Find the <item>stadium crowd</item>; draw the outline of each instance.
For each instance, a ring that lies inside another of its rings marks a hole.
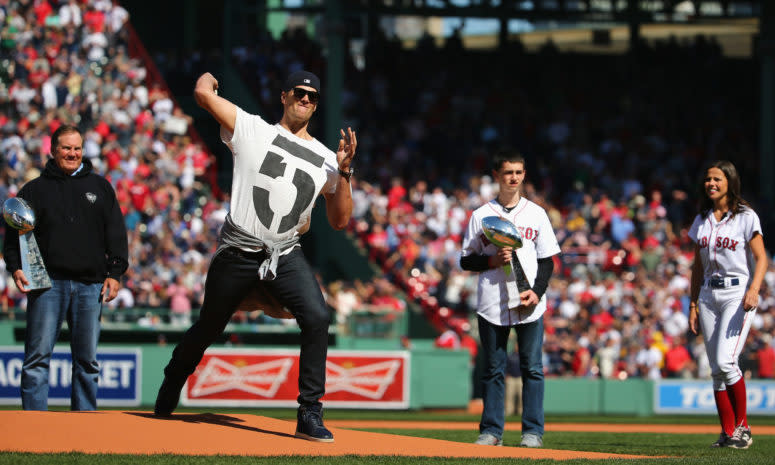
[[[529,181],[525,195],[549,212],[563,251],[547,294],[545,368],[549,376],[650,377],[710,377],[701,337],[687,337],[688,279],[693,249],[686,232],[694,214],[695,180],[688,177],[705,159],[733,159],[746,180],[746,198],[756,203],[755,87],[753,63],[724,59],[715,41],[701,37],[680,44],[676,39],[640,47],[627,57],[582,57],[560,53],[549,42],[537,53],[526,53],[518,41],[497,52],[464,51],[458,41],[423,41],[406,51],[398,41],[377,35],[366,45],[363,67],[351,56],[342,103],[347,125],[359,130],[359,153],[353,185],[355,208],[350,230],[385,274],[372,282],[321,282],[342,331],[354,310],[394,314],[406,311],[406,298],[417,302],[440,331],[460,339],[443,345],[453,347],[471,338],[476,279],[458,267],[460,242],[470,211],[496,194],[489,175],[488,156],[498,145],[513,145],[525,152]],[[14,194],[24,182],[36,176],[47,157],[52,129],[65,122],[80,124],[85,134],[84,152],[116,188],[129,230],[130,268],[115,306],[169,309],[172,323],[186,326],[201,303],[206,267],[228,207],[228,196],[211,183],[215,157],[190,132],[191,119],[180,110],[162,82],[150,82],[147,63],[128,56],[127,12],[116,1],[94,0],[0,1],[1,40],[0,113],[2,163],[0,201]],[[272,121],[282,75],[304,67],[326,78],[319,44],[297,29],[276,40],[267,34],[234,49],[233,62],[257,91],[256,98]],[[771,269],[743,358],[750,376],[774,377],[775,269]],[[206,65],[208,53],[158,58],[164,76],[187,69],[194,75]],[[3,308],[24,307],[24,298],[8,280],[3,280]],[[241,322],[277,323],[257,313],[239,315]]]
[[[525,151],[529,183],[525,195],[548,210],[563,251],[547,293],[545,368],[548,375],[627,377],[710,377],[702,337],[687,337],[689,274],[694,248],[686,233],[695,213],[697,180],[688,177],[707,159],[733,159],[747,176],[747,198],[756,204],[755,145],[754,97],[739,74],[749,64],[723,59],[718,43],[699,36],[682,44],[673,39],[650,46],[644,44],[628,57],[617,60],[563,56],[549,43],[536,55],[525,55],[518,43],[504,50],[513,66],[486,67],[487,57],[462,53],[455,46],[417,48],[413,53],[390,53],[392,46],[366,57],[378,56],[365,92],[353,100],[374,106],[356,123],[374,130],[362,129],[365,153],[371,155],[357,188],[355,231],[387,274],[420,301],[427,314],[442,326],[452,326],[462,338],[470,330],[476,295],[476,278],[460,270],[457,263],[459,246],[470,211],[495,195],[486,156],[498,145],[514,145]],[[758,312],[742,358],[748,376],[773,377],[775,359],[771,336],[775,327],[775,269],[771,268]],[[487,69],[488,86],[474,86],[466,69]],[[434,76],[431,81],[400,79],[405,68],[420,76]],[[719,88],[733,92],[729,100]]]
[[[129,236],[130,262],[119,297],[111,304],[126,307],[167,307],[183,321],[200,302],[207,259],[226,211],[224,201],[213,199],[211,186],[206,179],[214,159],[205,148],[189,135],[190,118],[184,115],[160,82],[149,83],[147,64],[128,55],[128,12],[116,1],[94,0],[35,1],[4,1],[0,5],[2,75],[0,79],[0,121],[2,162],[0,178],[0,201],[14,195],[25,182],[38,176],[50,152],[50,135],[61,123],[77,124],[84,132],[84,154],[114,185],[124,214]],[[25,306],[25,297],[5,278],[2,284],[3,310]]]

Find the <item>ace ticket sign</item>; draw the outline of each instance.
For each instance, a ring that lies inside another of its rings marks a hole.
[[[100,371],[98,380],[97,401],[98,406],[139,406],[141,402],[141,392],[142,354],[140,349],[108,348],[99,348],[97,354],[97,359]],[[20,405],[21,372],[24,359],[24,349],[20,346],[0,346],[0,404]],[[49,364],[49,388],[48,405],[70,405],[72,378],[72,357],[69,349],[57,347],[53,351]]]
[[[213,349],[207,351],[193,374],[188,378],[181,397],[181,405],[191,406],[268,407],[297,407],[299,362],[298,350],[274,350]],[[393,409],[409,407],[409,353],[404,351],[381,351],[355,352],[330,350],[328,354],[326,368],[326,393],[322,400],[326,406],[344,408],[376,408]]]

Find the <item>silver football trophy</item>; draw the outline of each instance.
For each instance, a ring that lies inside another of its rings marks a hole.
[[[510,265],[510,271],[514,274],[518,290],[520,293],[531,288],[525,276],[517,255],[516,250],[522,247],[523,241],[521,234],[514,224],[500,217],[494,216],[489,216],[482,219],[482,227],[485,235],[489,241],[498,247],[510,247],[514,249]]]
[[[33,231],[35,224],[35,216],[34,212],[28,203],[19,197],[14,197],[6,200],[3,206],[3,216],[7,224],[19,231],[19,241],[22,269],[29,283],[27,288],[31,290],[37,290],[51,288],[52,284],[46,269],[36,240]]]

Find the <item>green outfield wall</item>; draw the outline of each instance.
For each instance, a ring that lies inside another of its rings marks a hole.
[[[654,382],[648,380],[632,379],[623,381],[577,378],[547,378],[545,389],[545,414],[550,415],[590,415],[649,416],[654,414],[653,403]],[[466,408],[471,400],[472,386],[470,359],[467,351],[438,350],[425,341],[418,341],[410,351],[411,368],[410,409],[439,408]],[[152,405],[162,379],[162,371],[171,353],[171,347],[143,345],[142,398],[143,405]],[[370,340],[349,340],[336,348],[357,351],[386,350],[386,341]],[[399,349],[391,345],[390,349]]]
[[[612,415],[647,416],[653,415],[653,393],[654,385],[653,381],[639,379],[621,380],[609,380],[578,378],[549,378],[546,380],[544,405],[546,414]]]
[[[409,409],[440,408],[467,408],[473,395],[473,367],[467,350],[446,350],[433,347],[433,339],[413,339],[404,346],[398,338],[373,338],[353,337],[331,334],[331,349],[359,353],[409,353]],[[550,415],[615,415],[648,416],[653,414],[654,382],[635,378],[623,381],[579,378],[547,378],[545,390],[545,412]],[[168,332],[166,340],[149,343],[150,337],[139,331],[134,337],[137,343],[126,343],[123,339],[113,335],[110,342],[100,342],[100,350],[121,349],[139,349],[140,355],[138,366],[140,405],[152,406],[163,377],[163,369],[170,357],[178,335]],[[237,346],[226,344],[214,344],[212,348],[265,349],[283,349],[297,350],[296,331],[289,329],[286,334],[270,332],[251,334],[257,340],[277,340],[273,345],[248,343]],[[23,351],[23,322],[0,322],[0,345],[7,351]],[[7,360],[0,377],[0,383],[17,383],[20,364],[18,353],[12,366]],[[58,349],[69,352],[66,330],[64,336],[57,345]],[[14,386],[0,386],[10,392],[16,393]]]

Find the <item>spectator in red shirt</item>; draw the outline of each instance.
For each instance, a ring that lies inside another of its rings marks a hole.
[[[145,210],[145,206],[147,201],[151,195],[150,189],[141,177],[139,173],[135,173],[135,177],[129,188],[129,192],[132,199],[133,206],[137,211],[142,212]]]
[[[91,3],[86,6],[87,10],[83,15],[83,24],[92,32],[104,32],[105,26],[105,17],[104,13],[96,9]]]
[[[103,139],[105,139],[110,135],[111,131],[110,126],[104,121],[99,121],[96,125],[94,129]]]
[[[391,181],[391,186],[387,193],[388,201],[387,207],[389,211],[397,207],[402,200],[406,197],[407,192],[402,183],[401,178],[393,178]]]
[[[573,353],[570,367],[573,375],[581,377],[587,376],[590,372],[591,362],[591,354],[586,344],[577,344],[576,349]]]
[[[205,174],[206,169],[209,165],[210,161],[209,155],[205,152],[200,144],[189,142],[176,158],[176,160],[182,170],[185,168],[186,164],[190,163],[194,171],[195,176],[199,177]]]
[[[121,154],[118,145],[111,145],[108,150],[104,151],[104,157],[106,161],[107,165],[108,171],[113,171],[119,168],[121,160]]]
[[[435,347],[453,350],[454,349],[459,349],[461,346],[461,342],[459,337],[457,333],[452,328],[448,328],[438,336],[434,342]]]
[[[376,260],[378,257],[381,261],[386,257],[388,252],[387,239],[387,233],[384,229],[381,223],[373,223],[371,230],[366,236],[366,242],[370,251],[370,260]]]
[[[770,379],[775,378],[775,349],[771,344],[772,337],[768,334],[763,334],[761,338],[761,345],[756,354],[758,365],[758,378]]]
[[[613,316],[606,310],[602,308],[598,309],[589,317],[590,323],[598,328],[598,332],[601,334],[610,328],[614,321]]]
[[[40,89],[41,85],[47,80],[49,76],[48,67],[45,60],[36,60],[32,66],[32,68],[27,78],[29,83],[36,89]]]
[[[406,304],[400,299],[396,297],[397,290],[394,287],[386,278],[377,278],[374,282],[374,293],[369,300],[369,304],[376,310],[395,312],[403,312]]]
[[[664,365],[666,378],[686,378],[691,377],[692,369],[692,360],[690,355],[685,346],[685,339],[683,336],[673,337],[671,348],[666,352]]]
[[[40,26],[44,26],[46,22],[46,18],[54,11],[48,0],[36,0],[33,8],[37,22]]]

